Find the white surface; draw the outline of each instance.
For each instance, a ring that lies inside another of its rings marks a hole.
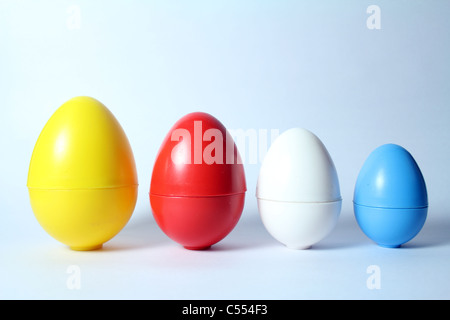
[[[344,1],[299,2],[292,1],[129,1],[21,1],[0,1],[0,299],[33,298],[260,299],[347,298],[378,299],[450,298],[450,209],[449,198],[450,116],[450,38],[449,1]],[[157,228],[150,211],[148,191],[155,154],[168,130],[184,114],[199,110],[208,112],[222,121],[227,128],[253,131],[304,127],[320,137],[335,163],[341,186],[343,208],[337,226],[329,236],[308,251],[294,251],[282,246],[267,233],[258,217],[254,193],[260,162],[249,161],[250,149],[239,150],[244,159],[249,191],[242,218],[233,232],[209,251],[187,251],[171,241]],[[46,121],[63,102],[77,95],[91,95],[107,105],[123,126],[133,148],[140,182],[138,203],[130,223],[99,252],[73,252],[49,237],[36,222],[29,204],[26,183],[29,162],[34,144]],[[362,234],[353,217],[351,201],[355,181],[364,160],[379,145],[390,142],[401,145],[411,152],[424,174],[429,194],[430,214],[421,233],[401,249],[379,248]],[[365,11],[373,3],[381,8],[381,29],[368,29],[366,23],[371,14]],[[71,275],[67,271],[80,271],[80,289],[70,289]],[[380,289],[370,289],[374,274],[366,272],[380,270]],[[75,23],[77,9],[80,14],[79,25]]]
[[[61,299],[399,299],[441,299],[450,297],[448,287],[450,262],[449,257],[450,242],[448,232],[450,225],[447,221],[429,220],[420,234],[412,241],[399,249],[382,248],[374,244],[363,235],[348,212],[340,219],[336,228],[326,239],[308,250],[292,250],[280,244],[268,234],[255,214],[246,210],[243,218],[233,232],[224,240],[207,251],[189,251],[172,242],[159,230],[149,214],[134,217],[129,225],[100,251],[84,252],[71,251],[44,234],[36,223],[27,222],[18,227],[18,223],[13,223],[15,237],[8,237],[10,242],[2,244],[1,298]],[[367,282],[372,274],[366,271],[372,265],[380,267],[380,289],[368,289]],[[67,284],[71,275],[66,272],[73,265],[80,267],[80,289],[70,289]],[[27,212],[28,218],[32,219],[31,212]]]

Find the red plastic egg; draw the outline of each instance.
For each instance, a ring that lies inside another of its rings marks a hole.
[[[228,235],[236,225],[240,218],[244,206],[246,187],[244,168],[238,151],[233,139],[221,122],[209,114],[200,112],[196,112],[185,115],[174,125],[166,136],[157,155],[153,170],[150,189],[150,202],[156,222],[166,235],[176,242],[188,249],[205,249],[218,242]]]

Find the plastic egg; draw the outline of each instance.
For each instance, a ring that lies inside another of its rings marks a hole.
[[[101,102],[89,97],[75,97],[62,105],[52,116],[43,129],[36,143],[30,163],[27,183],[31,205],[38,222],[51,236],[75,250],[91,250],[101,248],[102,244],[115,236],[128,222],[134,210],[137,198],[137,177],[134,158],[129,142],[121,126],[112,113]]]
[[[246,187],[244,169],[236,146],[231,136],[221,122],[207,113],[195,112],[186,115],[176,122],[166,136],[160,148],[155,161],[152,176],[149,196],[154,217],[158,225],[168,237],[188,249],[205,249],[218,242],[228,235],[233,229],[239,220],[244,206]]]
[[[282,133],[272,144],[265,157],[261,166],[257,184],[256,193],[259,212],[263,223],[269,233],[280,242],[293,249],[305,249],[320,241],[332,231],[338,220],[341,208],[341,198],[338,177],[334,164],[327,150],[319,138],[309,131],[301,128],[293,128]]]
[[[369,156],[362,167],[357,179],[354,192],[354,211],[357,222],[364,233],[375,242],[384,247],[398,247],[415,237],[421,230],[427,217],[428,201],[426,185],[420,169],[411,154],[401,146],[393,144],[385,144],[374,150]]]

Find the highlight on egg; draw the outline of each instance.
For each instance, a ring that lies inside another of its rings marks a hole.
[[[428,210],[428,198],[426,184],[420,168],[411,154],[404,147],[394,144],[385,144],[377,148],[368,156],[359,173],[354,190],[354,213],[358,224],[367,237],[383,247],[396,248],[413,239],[420,231],[425,223]]]
[[[342,200],[340,192],[339,182],[335,166],[326,148],[319,138],[311,132],[302,128],[292,128],[282,133],[271,145],[262,163],[257,181],[256,194],[259,213],[263,223],[268,232],[277,240],[290,248],[297,249],[304,249],[309,248],[327,236],[336,226],[340,213]]]
[[[149,196],[153,215],[158,225],[167,236],[187,249],[199,250],[208,248],[212,245],[220,241],[233,230],[240,218],[244,206],[246,187],[244,168],[238,151],[233,139],[222,123],[210,114],[199,112],[194,112],[186,115],[177,121],[169,131],[162,143],[155,161],[152,174]]]
[[[76,250],[92,250],[101,248],[104,243],[114,237],[128,222],[134,210],[137,198],[138,181],[133,153],[127,137],[122,127],[109,109],[96,99],[90,97],[80,96],[69,100],[56,110],[42,130],[35,145],[30,162],[27,184],[31,205],[36,218],[45,231],[57,240]]]

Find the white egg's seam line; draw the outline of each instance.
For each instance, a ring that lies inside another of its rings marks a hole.
[[[342,202],[342,198],[337,199],[328,201],[301,201],[283,200],[279,200],[256,197],[259,200],[269,201],[276,202],[288,203],[292,203],[315,204],[324,204]]]

